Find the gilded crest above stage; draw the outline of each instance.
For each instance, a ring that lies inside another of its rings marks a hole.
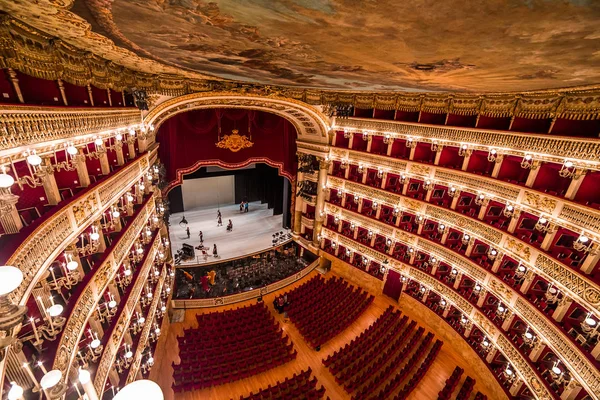
[[[597,84],[600,80],[600,2],[596,0],[533,0],[445,1],[419,0],[407,2],[392,0],[203,0],[76,0],[70,10],[90,23],[93,32],[107,37],[119,47],[130,51],[162,68],[206,76],[267,84],[358,90],[474,91],[478,92],[531,90]],[[114,47],[107,45],[104,55],[118,62]],[[81,39],[73,35],[69,40],[72,45]]]
[[[255,144],[244,135],[240,135],[238,130],[234,129],[230,135],[224,135],[220,141],[215,144],[219,148],[227,149],[233,152],[237,152],[243,149],[251,147]]]

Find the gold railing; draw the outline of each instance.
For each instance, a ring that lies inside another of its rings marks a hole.
[[[587,166],[600,169],[600,139],[565,137],[541,134],[519,133],[461,127],[462,128],[395,121],[388,121],[359,118],[349,118],[347,119],[336,119],[334,129],[346,129],[359,132],[368,131],[383,135],[388,133],[395,137],[405,138],[411,137],[417,140],[430,142],[435,141],[441,144],[447,144],[455,146],[461,143],[469,144],[470,148],[483,150],[487,152],[490,148],[502,149],[502,151],[521,156],[533,153],[543,155],[544,160],[557,162],[562,164],[565,159],[586,161]]]
[[[6,264],[18,267],[22,272],[24,276],[22,285],[10,294],[10,298],[13,303],[25,304],[28,296],[33,287],[48,267],[65,248],[70,244],[94,221],[101,217],[102,213],[112,205],[121,196],[134,185],[147,170],[149,166],[149,159],[156,157],[156,148],[137,160],[125,166],[113,176],[99,184],[83,196],[67,203],[49,219],[45,221],[26,238],[8,260]]]
[[[52,369],[60,369],[65,377],[76,355],[80,339],[84,332],[84,327],[96,308],[101,297],[109,283],[114,277],[124,260],[128,255],[131,248],[148,222],[155,213],[155,205],[153,199],[149,199],[144,207],[139,212],[131,223],[126,227],[126,231],[106,256],[102,264],[95,269],[93,277],[82,292],[66,322],[57,350]]]
[[[94,386],[99,394],[104,387],[107,378],[124,336],[127,332],[128,327],[136,305],[138,302],[143,289],[147,282],[146,279],[151,267],[154,263],[161,243],[161,236],[159,232],[155,238],[143,265],[142,265],[136,281],[124,306],[119,318],[115,323],[112,336],[108,340],[97,368],[94,379]],[[167,268],[163,266],[163,271]]]
[[[510,287],[501,282],[498,278],[474,262],[458,255],[448,250],[442,245],[423,239],[400,229],[394,229],[393,237],[397,241],[448,262],[461,273],[480,283],[483,289],[497,297],[512,311],[522,319],[563,361],[582,384],[590,392],[600,393],[600,372],[595,367],[564,333],[550,322],[544,315]],[[398,268],[402,264],[405,270],[410,271],[415,270],[421,274],[425,273],[410,265],[402,263],[393,259],[388,255],[371,248],[336,232],[324,227],[321,235],[361,254],[366,255],[380,262],[387,260],[392,267]],[[474,307],[465,299],[454,291],[449,291],[447,295],[452,296],[453,301],[469,311]],[[343,210],[338,214],[341,218],[353,220],[356,213],[347,210]],[[332,206],[326,204],[326,212],[335,213]],[[436,280],[436,284],[442,286],[442,283]]]
[[[551,215],[553,222],[572,230],[586,229],[592,232],[600,232],[600,210],[590,208],[566,199],[539,192],[533,189],[513,184],[489,177],[482,177],[475,174],[433,165],[429,165],[407,160],[396,160],[387,156],[376,155],[349,149],[332,148],[330,154],[331,159],[340,161],[344,160],[375,169],[382,167],[396,174],[407,173],[419,179],[429,179],[438,184],[453,185],[458,189],[467,191],[474,194],[483,193],[489,197],[504,203],[511,203],[518,208],[536,215],[543,213]],[[329,179],[341,179],[330,175]]]
[[[113,109],[109,108],[70,108],[31,106],[15,106],[3,105],[0,111],[0,150],[3,150],[62,139],[67,139],[77,136],[100,133],[141,123],[141,114],[139,110],[132,108]]]
[[[171,303],[173,308],[199,308],[216,307],[236,303],[253,299],[281,289],[303,278],[316,268],[320,260],[316,260],[297,273],[272,284],[267,285],[262,288],[229,296],[207,299],[177,300],[172,300]]]

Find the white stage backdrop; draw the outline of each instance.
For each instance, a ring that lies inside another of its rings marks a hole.
[[[234,175],[225,176],[213,177],[185,180],[183,180],[182,189],[184,208],[186,210],[201,208],[215,207],[219,205],[234,204],[234,192],[235,184]]]

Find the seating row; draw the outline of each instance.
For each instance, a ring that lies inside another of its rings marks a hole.
[[[474,387],[476,382],[475,379],[474,379],[469,376],[468,375],[460,390],[456,398],[456,400],[468,400]]]
[[[437,340],[433,346],[429,353],[416,372],[411,378],[410,380],[403,388],[394,398],[394,400],[406,400],[410,394],[416,387],[425,375],[433,363],[439,352],[444,342]]]
[[[438,400],[450,400],[451,396],[459,382],[464,371],[463,369],[457,366],[454,370],[450,377],[445,381],[445,385],[443,389],[438,393]]]
[[[278,380],[275,386],[270,385],[265,389],[261,389],[258,393],[254,394],[251,392],[249,396],[241,396],[239,400],[288,400],[286,399],[297,400],[303,399],[310,400],[315,400],[322,399],[325,394],[325,389],[322,385],[319,389],[316,388],[317,384],[317,377],[310,378],[312,371],[309,367],[309,369],[298,374],[294,374],[292,378],[285,378],[285,381],[281,383]]]

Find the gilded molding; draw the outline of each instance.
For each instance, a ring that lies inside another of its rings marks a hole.
[[[586,167],[600,169],[600,140],[587,138],[576,138],[546,135],[542,134],[529,134],[489,130],[473,128],[442,126],[396,121],[387,121],[358,118],[348,118],[346,119],[336,119],[334,123],[334,129],[345,129],[362,132],[369,131],[382,135],[388,133],[401,138],[412,137],[425,142],[436,141],[453,145],[461,143],[469,144],[470,148],[480,149],[485,151],[494,148],[522,155],[534,153],[537,157],[547,161],[553,161],[561,164],[566,159],[573,159],[586,162]]]

